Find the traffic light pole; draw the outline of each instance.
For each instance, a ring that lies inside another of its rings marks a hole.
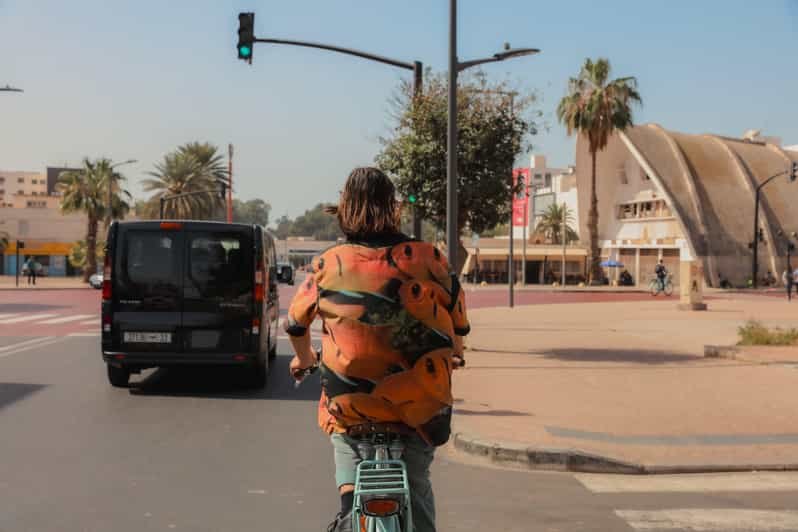
[[[304,41],[281,39],[268,39],[254,38],[252,42],[271,44],[278,44],[296,46],[319,49],[350,55],[404,69],[413,71],[413,94],[414,100],[421,95],[423,87],[423,63],[419,61],[408,62],[394,59],[370,53],[360,50],[319,43]],[[414,205],[412,211],[413,220],[412,225],[415,238],[421,239],[421,233],[422,221],[420,211],[418,206]],[[250,64],[253,53],[249,55]]]
[[[233,223],[233,201],[232,194],[233,172],[233,155],[234,149],[232,144],[228,144],[228,178],[227,203],[226,207],[227,213],[226,219],[227,223]]]

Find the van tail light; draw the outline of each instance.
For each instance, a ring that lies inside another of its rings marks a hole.
[[[253,318],[251,331],[253,335],[257,335],[260,334],[260,319],[258,318]]]
[[[254,288],[254,294],[255,302],[260,303],[264,302],[265,292],[265,287],[264,283],[265,279],[264,264],[262,260],[258,260],[255,271]]]
[[[398,500],[390,498],[375,498],[365,501],[363,504],[363,513],[370,516],[379,517],[387,517],[398,513],[400,508],[400,504]]]
[[[110,253],[106,253],[104,260],[103,276],[102,295],[102,299],[105,301],[110,301],[112,298],[112,279],[111,258]]]

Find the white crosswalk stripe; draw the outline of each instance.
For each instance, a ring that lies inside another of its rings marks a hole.
[[[615,514],[624,519],[634,530],[649,531],[685,530],[711,532],[715,531],[724,532],[753,532],[794,531],[798,530],[798,511],[793,510],[781,511],[720,508],[714,509],[692,508],[690,509],[640,510],[616,510]]]
[[[2,319],[14,317],[19,315],[19,313],[0,313],[0,319]]]
[[[57,324],[66,323],[80,320],[84,320],[93,315],[89,314],[80,314],[76,315],[61,317],[39,322],[44,325]],[[91,320],[91,323],[95,323],[97,320]]]
[[[31,321],[46,320],[44,319],[52,318],[59,315],[50,313],[51,314],[29,314],[11,318],[5,319],[0,319],[0,324],[12,324]]]
[[[643,476],[623,475],[577,474],[576,479],[592,493],[674,493],[741,492],[798,491],[798,472],[752,472],[750,473],[701,474],[681,475],[647,475]]]
[[[81,320],[80,325],[97,325],[99,322],[99,316],[89,320],[82,321]]]

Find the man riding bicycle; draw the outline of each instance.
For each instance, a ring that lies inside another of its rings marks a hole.
[[[443,255],[435,246],[408,238],[400,232],[400,213],[393,183],[377,168],[357,168],[349,175],[337,208],[329,209],[336,214],[346,242],[326,250],[313,262],[313,271],[301,285],[289,309],[286,328],[296,355],[290,363],[291,374],[298,379],[318,360],[312,345],[308,327],[317,316],[324,321],[320,370],[322,389],[318,419],[320,426],[332,439],[336,469],[336,481],[341,499],[341,510],[327,531],[353,531],[351,520],[356,468],[361,459],[354,436],[358,427],[370,424],[388,424],[406,429],[404,458],[410,486],[414,529],[418,532],[435,532],[435,511],[429,471],[435,448],[449,439],[452,410],[451,372],[462,364],[462,339],[469,331],[463,291]]]
[[[660,260],[658,264],[656,265],[655,269],[655,273],[657,277],[659,284],[660,291],[664,291],[666,284],[666,280],[668,273],[663,260]]]

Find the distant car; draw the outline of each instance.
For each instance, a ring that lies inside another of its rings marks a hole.
[[[103,278],[103,273],[96,273],[89,277],[89,285],[93,288],[98,289],[102,289],[103,282],[104,276]]]
[[[292,265],[288,263],[281,263],[283,262],[277,264],[277,269],[280,282],[286,283],[290,285],[294,285],[295,279],[294,269]]]

